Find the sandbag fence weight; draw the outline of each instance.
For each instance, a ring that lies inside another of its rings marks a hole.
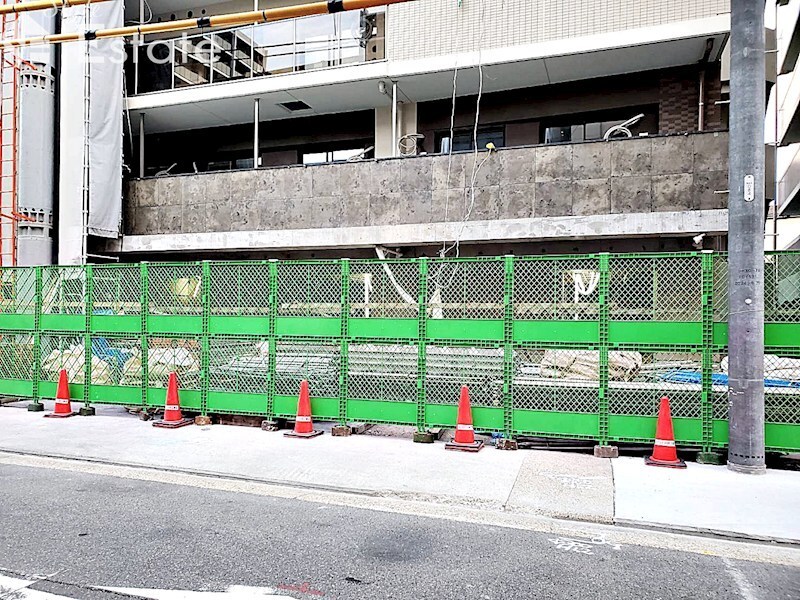
[[[68,370],[72,398],[90,403],[163,406],[168,373],[178,371],[183,407],[197,412],[292,417],[301,379],[309,380],[314,417],[333,421],[407,424],[420,428],[454,425],[460,385],[469,385],[476,429],[506,434],[594,440],[600,442],[652,442],[659,397],[671,397],[677,442],[710,450],[727,444],[727,259],[725,253],[697,252],[661,254],[612,254],[454,259],[202,262],[8,268],[0,271],[0,394],[35,400],[54,397],[59,369]],[[800,450],[800,252],[785,252],[766,255],[766,443],[771,450]]]

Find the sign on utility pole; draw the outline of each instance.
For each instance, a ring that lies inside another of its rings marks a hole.
[[[764,238],[765,216],[765,159],[764,126],[766,105],[765,68],[764,3],[751,0],[731,0],[731,48],[729,182],[729,230],[728,235],[729,257],[729,450],[728,467],[736,472],[759,473],[765,470],[764,405]]]

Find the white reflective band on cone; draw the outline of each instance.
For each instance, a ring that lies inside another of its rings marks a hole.
[[[70,403],[70,399],[57,399],[55,400],[56,404],[68,404]]]
[[[469,430],[467,431],[473,430],[473,426],[469,424],[457,424],[456,427],[457,430]]]
[[[296,422],[311,422],[311,417],[309,416],[297,416],[296,418]]]
[[[654,445],[656,446],[675,447],[675,441],[669,440],[665,440],[655,439]]]

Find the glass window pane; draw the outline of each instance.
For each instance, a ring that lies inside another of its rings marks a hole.
[[[293,63],[294,21],[287,20],[257,26],[253,29],[255,73],[273,74],[293,71]]]
[[[334,64],[338,47],[334,15],[321,15],[319,16],[303,18],[296,21],[297,49],[296,64],[297,70],[307,70],[326,67]]]
[[[601,123],[596,122],[594,123],[587,123],[585,127],[585,139],[588,140],[599,139],[603,137],[604,131],[602,127]]]

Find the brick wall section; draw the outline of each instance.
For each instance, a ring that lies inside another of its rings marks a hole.
[[[433,156],[314,166],[300,166],[131,180],[126,187],[124,225],[126,234],[161,234],[435,223],[468,219],[473,221],[505,219],[726,208],[727,197],[713,191],[727,189],[727,133],[698,134],[499,150],[487,159],[475,177],[474,204],[469,184],[475,165],[473,155]],[[478,162],[487,156],[481,152]]]
[[[692,132],[697,130],[698,125],[699,79],[699,68],[693,68],[670,73],[661,78],[659,90],[659,103],[660,107],[659,124],[660,132],[664,134]],[[721,84],[718,64],[714,64],[706,71],[705,126],[706,130],[717,130],[723,128],[720,106],[714,103],[721,98]]]
[[[387,18],[387,59],[392,60],[415,59],[475,50],[535,43],[629,30],[709,17],[730,12],[730,0],[465,0],[459,8],[456,0],[417,0],[410,3],[389,6]]]

